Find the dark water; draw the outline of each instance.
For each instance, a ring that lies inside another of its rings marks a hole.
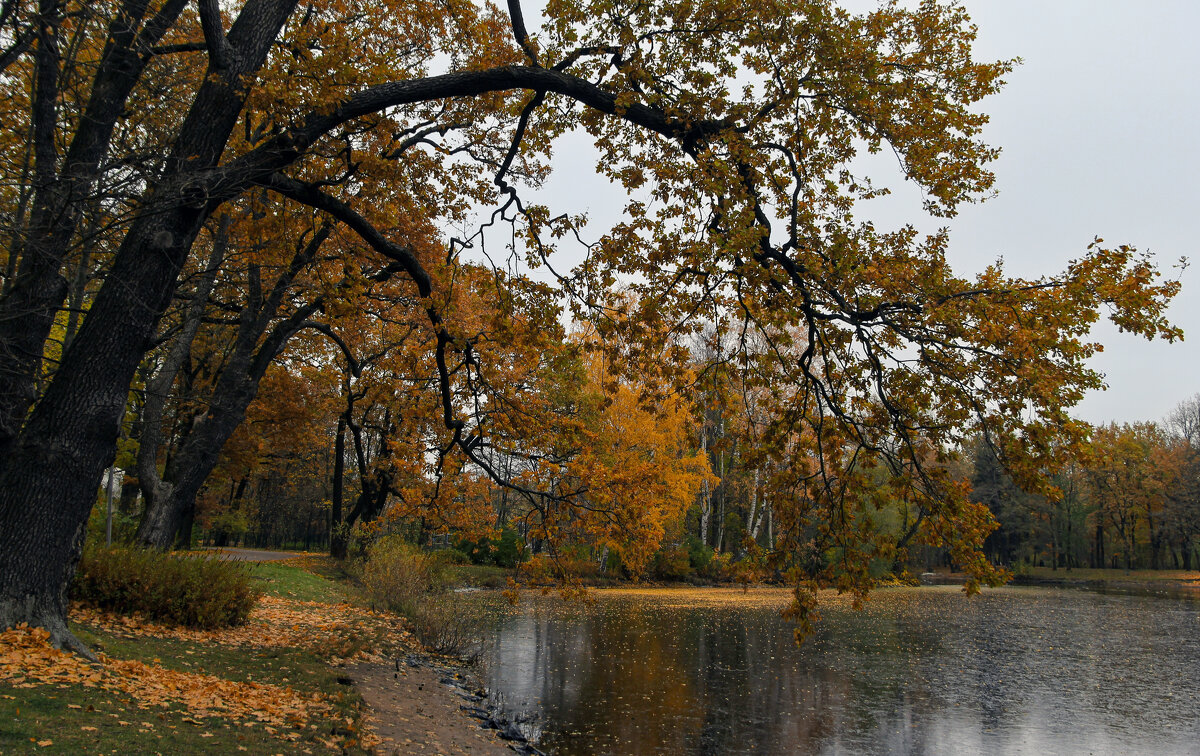
[[[565,604],[558,598],[534,599],[506,616],[486,656],[488,689],[508,715],[525,719],[540,748],[555,754],[1127,754],[1200,754],[1200,602],[1193,598],[1111,595],[1051,588],[1003,588],[968,599],[953,587],[878,591],[861,613],[835,598],[821,607],[824,617],[815,636],[799,649],[793,645],[791,627],[778,616],[785,592],[752,591],[741,605],[741,591],[601,593],[593,605]]]

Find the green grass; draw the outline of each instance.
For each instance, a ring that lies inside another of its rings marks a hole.
[[[320,656],[300,649],[235,647],[154,637],[127,638],[92,627],[75,624],[70,628],[83,642],[116,659],[136,660],[170,669],[207,674],[237,682],[249,681],[286,686],[305,694],[322,693],[334,701],[334,716],[311,719],[300,740],[293,743],[271,734],[261,722],[248,726],[223,716],[199,718],[178,705],[140,709],[136,700],[110,691],[73,685],[19,688],[8,681],[0,682],[0,756],[23,754],[230,754],[331,753],[316,739],[346,734],[337,723],[356,718],[361,698]],[[265,593],[300,600],[332,603],[357,597],[355,589],[292,564],[260,563],[251,567]],[[334,565],[316,565],[330,577],[338,575]],[[352,746],[347,752],[360,755],[364,751]],[[51,746],[37,745],[49,739]]]
[[[287,562],[262,562],[253,564],[251,571],[263,593],[267,595],[303,601],[318,601],[328,603],[348,602],[361,603],[359,593],[345,581],[348,577],[332,559],[308,558],[304,567]]]
[[[329,751],[319,744],[308,742],[289,743],[269,734],[261,724],[247,727],[222,718],[197,719],[178,707],[139,710],[135,701],[95,689],[76,687],[57,688],[48,686],[19,690],[0,682],[0,754],[190,754],[211,753],[234,754],[272,754],[310,750],[316,753]],[[51,740],[51,745],[40,747],[37,742]]]
[[[72,630],[81,641],[113,658],[140,661],[168,669],[212,675],[236,682],[259,682],[327,693],[340,693],[343,688],[336,683],[336,676],[319,656],[301,650],[281,648],[252,648],[188,642],[148,636],[129,638],[112,635],[80,625],[72,625]]]
[[[6,682],[0,684],[0,754],[50,753],[57,754],[174,754],[227,753],[274,754],[284,752],[329,752],[314,738],[330,736],[333,726],[328,720],[313,719],[298,742],[291,743],[271,734],[261,722],[250,726],[222,717],[199,718],[177,705],[140,709],[136,700],[98,688],[41,685],[31,688],[18,688]],[[158,638],[122,638],[82,626],[71,627],[80,639],[115,658],[140,660],[170,669],[209,674],[233,681],[251,681],[287,686],[304,693],[320,692],[332,697],[339,720],[355,716],[360,697],[353,689],[338,682],[338,672],[311,653],[286,648],[264,649],[228,647]],[[52,746],[38,747],[37,741],[52,740]]]

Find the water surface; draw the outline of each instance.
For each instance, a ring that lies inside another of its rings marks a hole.
[[[598,591],[593,605],[573,604],[554,597],[529,599],[503,619],[486,655],[488,689],[508,715],[525,720],[541,748],[553,754],[776,754],[793,753],[1200,754],[1200,603],[1193,598],[1117,595],[1053,588],[1002,588],[968,599],[955,587],[878,590],[860,613],[835,596],[824,598],[817,633],[800,649],[792,642],[792,626],[778,616],[789,595],[783,590],[734,589]]]

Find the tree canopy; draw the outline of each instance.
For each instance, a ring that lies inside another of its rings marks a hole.
[[[65,643],[65,591],[102,470],[113,461],[131,387],[154,400],[138,369],[174,374],[165,345],[177,337],[215,339],[220,375],[188,420],[206,473],[247,410],[267,367],[298,333],[325,333],[341,353],[350,383],[374,350],[365,327],[344,327],[383,301],[402,382],[376,416],[416,445],[411,467],[436,503],[453,501],[439,485],[448,469],[522,486],[494,463],[509,456],[545,461],[563,403],[532,396],[529,385],[553,386],[574,349],[599,354],[576,374],[613,370],[613,406],[661,399],[656,445],[674,445],[669,396],[724,370],[753,402],[754,440],[785,552],[833,555],[794,579],[864,590],[871,559],[890,558],[910,540],[946,544],[978,580],[995,577],[979,548],[994,522],[946,471],[950,449],[981,433],[1024,486],[1053,496],[1050,474],[1087,436],[1068,411],[1102,377],[1088,367],[1090,327],[1102,316],[1148,339],[1182,336],[1163,316],[1178,283],[1162,279],[1152,259],[1129,246],[1094,243],[1063,271],[1030,280],[1008,276],[999,263],[970,279],[947,264],[948,235],[876,227],[856,214],[860,202],[888,191],[886,177],[863,175],[857,155],[893,153],[903,178],[923,188],[926,212],[945,217],[988,194],[996,149],[982,141],[982,99],[998,90],[1014,63],[974,61],[970,20],[953,2],[893,3],[859,13],[822,0],[731,3],[726,0],[548,1],[536,26],[527,24],[520,3],[247,0],[243,2],[8,0],[0,11],[5,269],[0,309],[0,622],[43,624]],[[631,194],[622,218],[609,229],[591,229],[569,196],[538,205],[527,196],[555,167],[554,149],[567,132],[586,132],[600,153],[599,170]],[[597,406],[577,470],[623,453],[603,448],[651,420],[625,412],[620,425]],[[912,531],[902,540],[871,525],[883,499],[905,501],[914,513]],[[559,302],[596,334],[587,345],[562,346]],[[505,252],[556,283],[543,285],[491,258],[500,230],[509,236]],[[645,512],[665,501],[621,500],[630,521],[655,531]],[[705,364],[696,364],[688,339],[715,332]],[[660,485],[692,488],[704,473],[684,470]],[[569,247],[584,253],[578,267],[557,263]]]

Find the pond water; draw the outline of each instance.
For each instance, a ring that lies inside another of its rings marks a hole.
[[[801,647],[794,646],[791,626],[778,616],[789,595],[782,589],[597,590],[594,604],[570,603],[554,597],[530,598],[504,616],[485,654],[485,676],[494,703],[524,726],[540,748],[552,754],[956,754],[1200,753],[1200,602],[1194,597],[1116,595],[1055,588],[1001,588],[967,599],[955,586],[879,590],[859,613],[842,597],[823,597],[818,631]]]

